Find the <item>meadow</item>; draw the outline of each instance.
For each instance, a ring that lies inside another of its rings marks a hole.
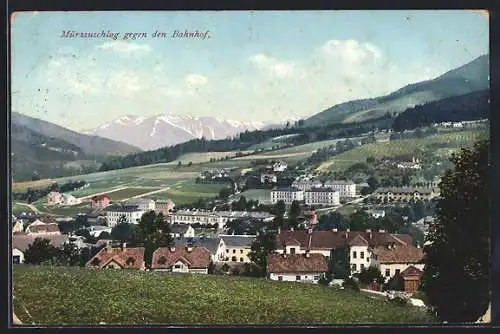
[[[85,268],[17,265],[13,269],[13,306],[15,314],[24,324],[49,325],[97,325],[103,322],[108,325],[143,325],[152,324],[177,325],[240,324],[244,325],[261,324],[271,325],[326,324],[428,324],[435,321],[422,310],[411,306],[399,306],[380,298],[359,293],[320,286],[287,282],[276,282],[263,279],[206,275],[193,275],[121,270],[90,270]]]
[[[423,149],[435,146],[440,147],[439,149],[433,149],[435,153],[439,154],[443,157],[447,157],[452,152],[462,147],[467,147],[473,144],[479,137],[484,136],[485,132],[481,131],[468,130],[466,131],[461,131],[445,133],[434,135],[420,139],[413,139],[397,140],[385,142],[378,142],[361,146],[355,149],[350,150],[333,157],[319,166],[317,170],[322,172],[327,171],[341,171],[356,163],[366,161],[366,158],[371,156],[375,158],[390,157],[407,154],[413,152],[418,149]]]

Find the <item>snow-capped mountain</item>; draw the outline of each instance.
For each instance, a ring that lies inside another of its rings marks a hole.
[[[264,122],[252,121],[240,121],[226,120],[214,117],[196,117],[188,115],[182,115],[165,114],[148,117],[125,115],[109,123],[103,124],[94,129],[82,133],[94,135],[119,141],[130,144],[145,150],[149,150],[172,145],[188,141],[192,139],[204,137],[208,140],[215,139],[222,139],[236,135],[247,130],[251,131],[262,129],[270,125]]]

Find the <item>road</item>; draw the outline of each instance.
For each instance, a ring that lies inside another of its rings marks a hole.
[[[31,204],[16,202],[14,204],[25,206],[30,208],[33,212],[37,213],[41,213],[40,212],[36,207]]]

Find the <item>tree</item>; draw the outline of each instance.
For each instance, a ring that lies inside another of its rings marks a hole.
[[[329,264],[329,272],[332,276],[332,278],[339,279],[346,279],[350,274],[349,252],[349,248],[346,246],[343,247],[336,248],[331,251],[331,254]]]
[[[489,203],[490,199],[489,154],[489,141],[482,140],[474,144],[473,148],[462,148],[457,154],[453,154],[450,159],[455,165],[454,170],[448,170],[442,178],[440,185],[441,198],[438,202],[436,220],[430,224],[428,239],[429,244],[424,249],[426,255],[424,259],[425,266],[422,278],[422,290],[426,293],[431,309],[441,320],[451,322],[474,322],[485,313],[490,302],[490,232],[489,227],[490,207]]]
[[[273,252],[276,248],[276,235],[271,232],[265,232],[259,234],[254,241],[251,246],[251,250],[248,256],[250,259],[252,261],[260,268],[262,276],[264,276],[267,269],[267,256]]]
[[[163,214],[161,213],[156,214],[154,211],[150,211],[143,214],[136,228],[134,228],[134,232],[131,242],[136,245],[142,245],[145,249],[144,260],[147,267],[151,267],[152,255],[157,248],[164,247],[169,247],[173,244],[173,240],[170,234],[170,227]]]
[[[32,244],[30,244],[24,254],[25,258],[25,263],[38,265],[44,262],[54,260],[58,255],[58,249],[54,247],[48,239],[36,238]]]
[[[112,239],[120,241],[122,243],[126,242],[132,239],[134,231],[132,225],[126,222],[125,223],[121,222],[122,223],[119,223],[112,229],[111,234]]]
[[[279,200],[276,204],[274,209],[274,213],[278,216],[284,217],[283,216],[286,211],[286,205],[284,201],[283,200]]]
[[[383,283],[384,279],[379,269],[375,266],[370,266],[367,268],[363,268],[358,274],[358,278],[360,283],[368,285],[374,283],[378,284]]]
[[[301,212],[301,210],[300,205],[298,201],[293,201],[290,207],[288,217],[288,226],[291,227],[296,227],[298,224],[298,217],[300,216]]]
[[[397,291],[404,291],[404,280],[401,274],[400,273],[396,273],[395,275],[391,277],[384,287],[384,290]]]
[[[75,266],[79,264],[80,260],[80,252],[76,246],[77,245],[75,245],[71,243],[65,243],[62,248],[58,250],[57,259],[57,261],[59,265],[68,266]]]

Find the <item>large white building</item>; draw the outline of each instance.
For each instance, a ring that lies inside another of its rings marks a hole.
[[[223,228],[227,222],[237,219],[249,218],[262,220],[266,222],[273,220],[274,216],[266,212],[229,211],[215,211],[193,210],[179,210],[172,213],[169,217],[169,222],[173,224],[208,224],[212,225],[217,224],[219,229]]]
[[[328,181],[324,183],[324,187],[331,188],[335,190],[339,191],[341,199],[342,198],[351,198],[356,197],[356,184],[351,181],[335,180],[333,181]]]
[[[294,201],[303,201],[304,199],[304,191],[300,189],[294,187],[291,187],[287,188],[275,188],[271,190],[271,201],[272,203],[276,203],[281,200],[283,200],[286,204],[290,204]]]
[[[304,192],[305,204],[312,205],[331,205],[335,206],[340,204],[340,192],[331,188],[326,188],[322,187],[320,188],[312,188]]]
[[[146,211],[155,210],[156,208],[156,204],[154,200],[146,199],[134,199],[127,201],[127,205],[131,205],[138,206],[139,210]]]
[[[106,219],[108,227],[114,227],[119,223],[121,216],[125,217],[126,222],[132,224],[138,224],[142,216],[146,211],[141,209],[136,205],[123,205],[121,206],[108,207],[105,211],[106,211]]]

